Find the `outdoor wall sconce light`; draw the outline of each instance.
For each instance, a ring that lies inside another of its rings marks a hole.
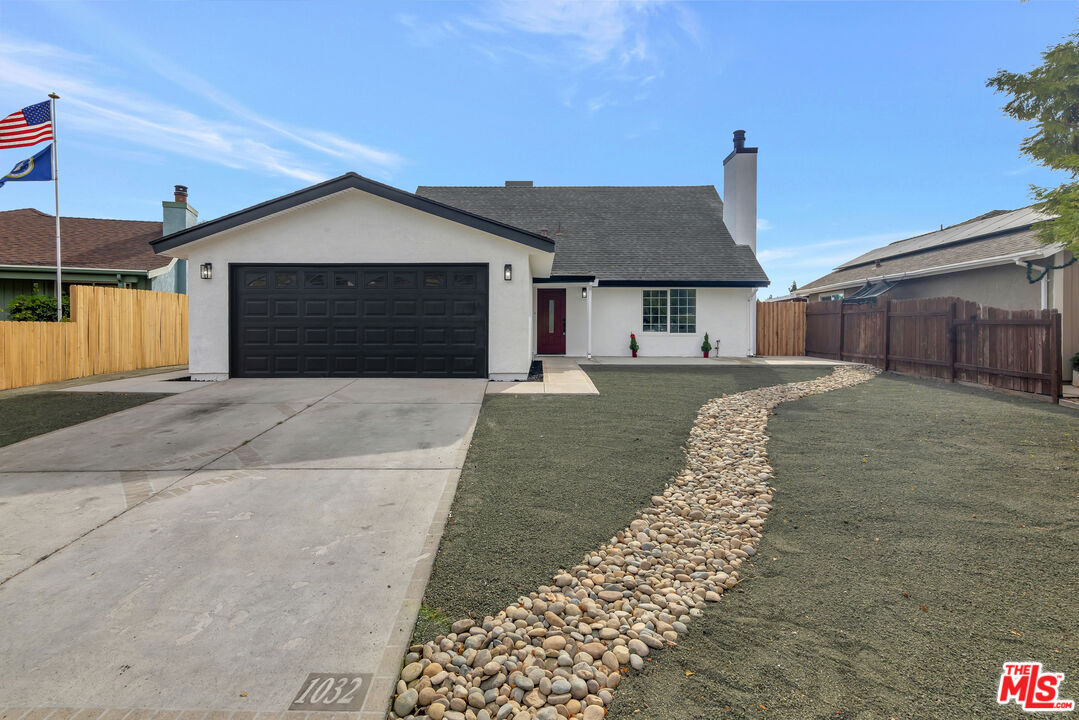
[[[587,299],[588,295],[588,290],[587,286],[583,286],[581,290],[581,295],[582,299]]]
[[[512,264],[505,264],[504,269],[504,281],[512,281]]]
[[[207,280],[212,279],[212,263],[204,263],[200,265],[200,275],[201,279]]]

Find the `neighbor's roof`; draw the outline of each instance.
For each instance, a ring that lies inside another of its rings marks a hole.
[[[547,232],[557,243],[551,276],[593,276],[602,282],[654,283],[675,282],[722,285],[763,286],[770,282],[750,248],[736,245],[722,220],[723,205],[713,185],[701,186],[491,186],[480,187],[420,186],[416,194],[536,232]]]
[[[898,241],[866,253],[841,265],[833,272],[799,288],[799,294],[815,289],[846,283],[851,285],[864,283],[867,279],[939,268],[946,273],[948,267],[956,264],[1044,250],[1033,223],[1052,218],[1027,207],[1012,211],[994,211],[941,230]]]
[[[1030,207],[1009,211],[995,210],[964,222],[935,231],[891,243],[883,247],[872,250],[841,265],[839,267],[852,267],[876,260],[916,252],[989,235],[1003,233],[1027,227],[1036,222],[1051,219],[1051,216],[1040,213]]]
[[[149,241],[162,237],[162,222],[66,217],[61,216],[62,265],[74,268],[88,268],[144,272],[166,266],[172,259],[154,254]],[[18,209],[0,212],[0,265],[56,267],[56,243],[55,216],[32,209]]]
[[[424,197],[361,176],[352,171],[343,175],[188,228],[153,241],[155,251],[162,252],[265,218],[350,189],[358,190],[455,222],[546,252],[555,252],[554,240],[517,227]]]

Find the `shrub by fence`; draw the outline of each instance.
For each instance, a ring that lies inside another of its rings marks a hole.
[[[1055,310],[1002,310],[951,297],[926,299],[886,300],[876,303],[855,304],[832,301],[809,303],[806,309],[806,355],[866,363],[900,373],[987,385],[1001,389],[1046,395],[1057,403],[1061,387],[1061,315]]]
[[[186,364],[188,360],[188,329],[187,296],[173,293],[86,286],[71,286],[71,322],[0,322],[0,389],[33,385],[99,374],[146,368]]]

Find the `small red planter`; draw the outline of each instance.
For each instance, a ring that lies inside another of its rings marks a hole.
[[[638,351],[634,350],[630,352],[632,352],[632,357],[634,358],[638,357]]]
[[[708,356],[709,358],[709,351],[703,351],[703,357],[707,358]]]

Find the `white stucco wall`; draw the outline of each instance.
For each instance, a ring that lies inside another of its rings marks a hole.
[[[468,263],[489,265],[488,372],[494,378],[526,377],[531,361],[532,325],[529,319],[533,309],[531,279],[536,267],[550,267],[549,254],[358,190],[350,190],[175,249],[170,254],[188,258],[190,349],[189,367],[193,377],[204,379],[224,379],[229,371],[229,264],[378,263]],[[199,279],[200,264],[213,263],[213,280]],[[506,263],[513,265],[513,279],[507,283],[502,274]]]
[[[643,288],[599,287],[592,288],[592,356],[630,356],[629,335],[636,332],[640,348],[639,357],[700,357],[704,333],[708,332],[714,349],[712,353],[727,356],[745,356],[753,353],[753,332],[750,308],[756,309],[750,302],[753,290],[746,288],[696,288],[697,304],[697,332],[690,334],[642,333]],[[579,357],[587,355],[587,303],[581,296],[582,284],[537,284],[533,293],[533,325],[538,321],[537,290],[541,288],[565,288],[567,296],[566,307],[566,355]],[[533,336],[532,345],[534,351],[536,340]]]

